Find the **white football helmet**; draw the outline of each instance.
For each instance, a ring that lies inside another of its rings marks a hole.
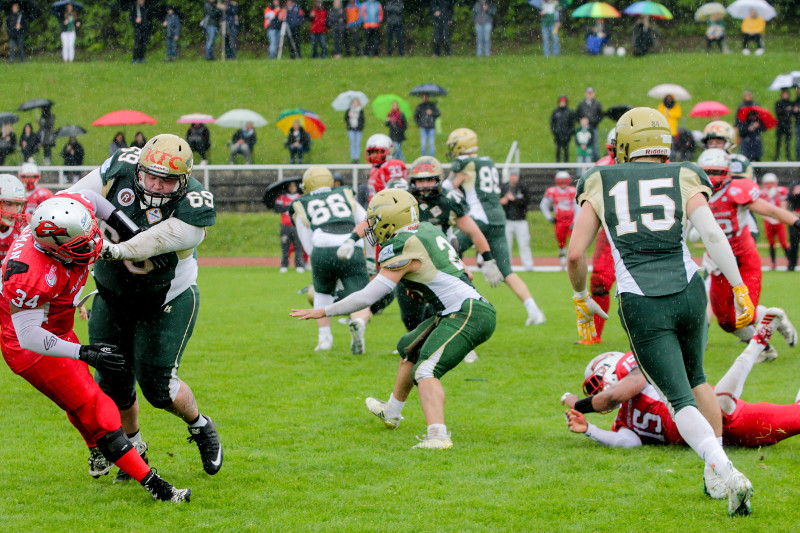
[[[562,170],[557,172],[554,179],[556,186],[561,187],[567,187],[571,184],[572,178],[569,172]]]
[[[35,189],[40,179],[41,175],[40,171],[35,163],[26,162],[22,164],[18,173],[19,175],[19,179],[24,183],[26,190],[31,191]]]
[[[74,194],[61,194],[46,200],[37,207],[31,218],[31,228],[35,240],[48,254],[65,263],[72,263],[80,265],[89,265],[97,259],[101,250],[103,240],[96,221],[90,208]]]
[[[720,190],[731,178],[730,160],[730,156],[725,150],[718,148],[711,148],[703,151],[699,157],[697,163],[707,174],[712,184],[714,191]]]
[[[626,355],[622,352],[613,351],[601,354],[592,359],[587,366],[584,373],[585,379],[583,385],[583,391],[588,396],[596,394],[600,392],[610,385],[617,382],[616,367],[618,363]]]
[[[26,202],[25,195],[25,188],[22,182],[18,178],[8,174],[0,174],[0,222],[3,226],[10,227],[15,225],[18,221],[23,219],[23,210]]]
[[[778,179],[775,173],[766,173],[762,178],[762,185],[777,185],[778,183]]]
[[[374,134],[366,141],[365,157],[368,162],[374,165],[379,165],[390,159],[393,154],[393,144],[390,138],[384,134]]]

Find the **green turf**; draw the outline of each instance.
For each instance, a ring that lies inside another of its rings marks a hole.
[[[153,503],[140,487],[112,485],[110,476],[95,481],[86,474],[86,451],[78,435],[57,408],[6,368],[0,370],[0,404],[3,408],[0,454],[0,531],[398,531],[586,531],[790,531],[797,519],[797,438],[760,450],[731,449],[732,460],[751,478],[756,489],[753,517],[731,520],[725,516],[725,504],[702,496],[701,463],[688,449],[678,447],[608,450],[566,430],[559,398],[565,391],[579,392],[585,363],[599,351],[626,348],[618,318],[612,316],[601,347],[575,347],[574,313],[566,274],[522,274],[547,314],[547,325],[524,328],[522,307],[506,288],[490,289],[479,279],[477,286],[498,308],[498,327],[493,339],[478,349],[480,360],[473,365],[462,364],[445,377],[447,423],[456,446],[450,451],[428,453],[410,449],[426,428],[416,392],[412,392],[401,429],[390,433],[364,407],[365,396],[388,397],[397,363],[391,352],[402,330],[396,305],[374,319],[367,331],[367,355],[351,356],[345,327],[334,324],[334,351],[315,354],[315,325],[289,319],[289,308],[307,305],[295,291],[310,282],[310,276],[255,268],[201,268],[201,314],[179,375],[194,389],[201,409],[216,419],[225,447],[225,464],[218,476],[203,475],[196,449],[184,441],[188,434],[179,420],[143,404],[141,419],[151,461],[165,478],[193,489],[193,501],[184,507]],[[773,363],[755,366],[743,399],[791,403],[798,389],[797,351],[776,340],[781,356]],[[794,317],[800,316],[800,288],[784,273],[766,273],[762,303],[784,305]],[[713,326],[706,367],[712,383],[719,378],[743,346]],[[610,427],[611,416],[589,415],[599,427]],[[86,325],[80,322],[76,331],[86,340]]]

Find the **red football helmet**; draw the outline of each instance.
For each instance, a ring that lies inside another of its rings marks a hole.
[[[566,171],[562,170],[557,172],[555,176],[555,182],[556,186],[563,188],[567,187],[571,184],[572,180],[571,175]]]
[[[714,148],[703,151],[698,159],[698,164],[707,174],[712,184],[713,190],[717,191],[723,188],[725,184],[731,180],[730,158],[728,154],[725,150],[718,148]]]
[[[367,140],[365,152],[365,157],[368,163],[375,165],[379,165],[384,163],[392,156],[393,146],[391,139],[386,134],[374,134]]]

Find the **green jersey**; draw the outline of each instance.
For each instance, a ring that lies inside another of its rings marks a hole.
[[[649,296],[665,296],[684,290],[698,268],[691,258],[684,239],[686,224],[686,203],[699,192],[708,198],[711,194],[711,184],[704,171],[691,162],[666,164],[633,162],[618,165],[594,167],[582,175],[577,188],[577,199],[580,204],[588,200],[601,221],[611,246],[615,262],[618,292]]]
[[[505,213],[500,203],[500,183],[499,174],[492,160],[487,157],[460,156],[451,163],[451,170],[455,173],[463,173],[467,176],[461,186],[464,190],[471,217],[476,220],[491,225],[505,225],[506,219]]]
[[[401,232],[381,245],[378,261],[383,269],[398,270],[413,260],[421,261],[421,268],[415,272],[407,273],[399,283],[402,287],[421,296],[426,302],[431,304],[439,315],[443,315],[458,312],[466,299],[482,299],[480,293],[473,287],[455,250],[441,231],[429,223],[421,222],[417,230]]]
[[[422,198],[418,198],[419,206],[419,213],[420,221],[424,222],[428,222],[438,228],[443,232],[447,231],[453,219],[459,218],[468,214],[468,208],[462,196],[457,191],[449,191],[445,195],[443,190],[440,194],[431,199]]]
[[[176,218],[190,225],[202,227],[212,226],[215,222],[214,196],[193,178],[189,179],[186,195],[176,202],[164,206],[149,208],[140,203],[135,193],[136,171],[140,149],[133,147],[119,150],[102,164],[100,170],[103,196],[140,227],[149,228],[169,218]],[[196,250],[192,248],[167,254],[167,268],[155,269],[150,259],[138,262],[97,260],[94,265],[94,276],[97,284],[114,294],[125,298],[144,296],[152,302],[166,303],[196,283],[197,273]],[[115,243],[119,242],[119,234],[103,221],[100,225],[105,238]]]
[[[356,223],[355,219],[356,203],[352,189],[348,187],[337,187],[329,188],[325,187],[303,195],[292,203],[289,213],[292,220],[299,218],[301,222],[313,231],[319,229],[325,233],[338,235],[351,233]]]

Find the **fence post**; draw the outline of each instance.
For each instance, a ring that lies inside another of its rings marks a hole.
[[[206,164],[203,169],[203,179],[204,187],[206,190],[210,190],[209,170]]]

